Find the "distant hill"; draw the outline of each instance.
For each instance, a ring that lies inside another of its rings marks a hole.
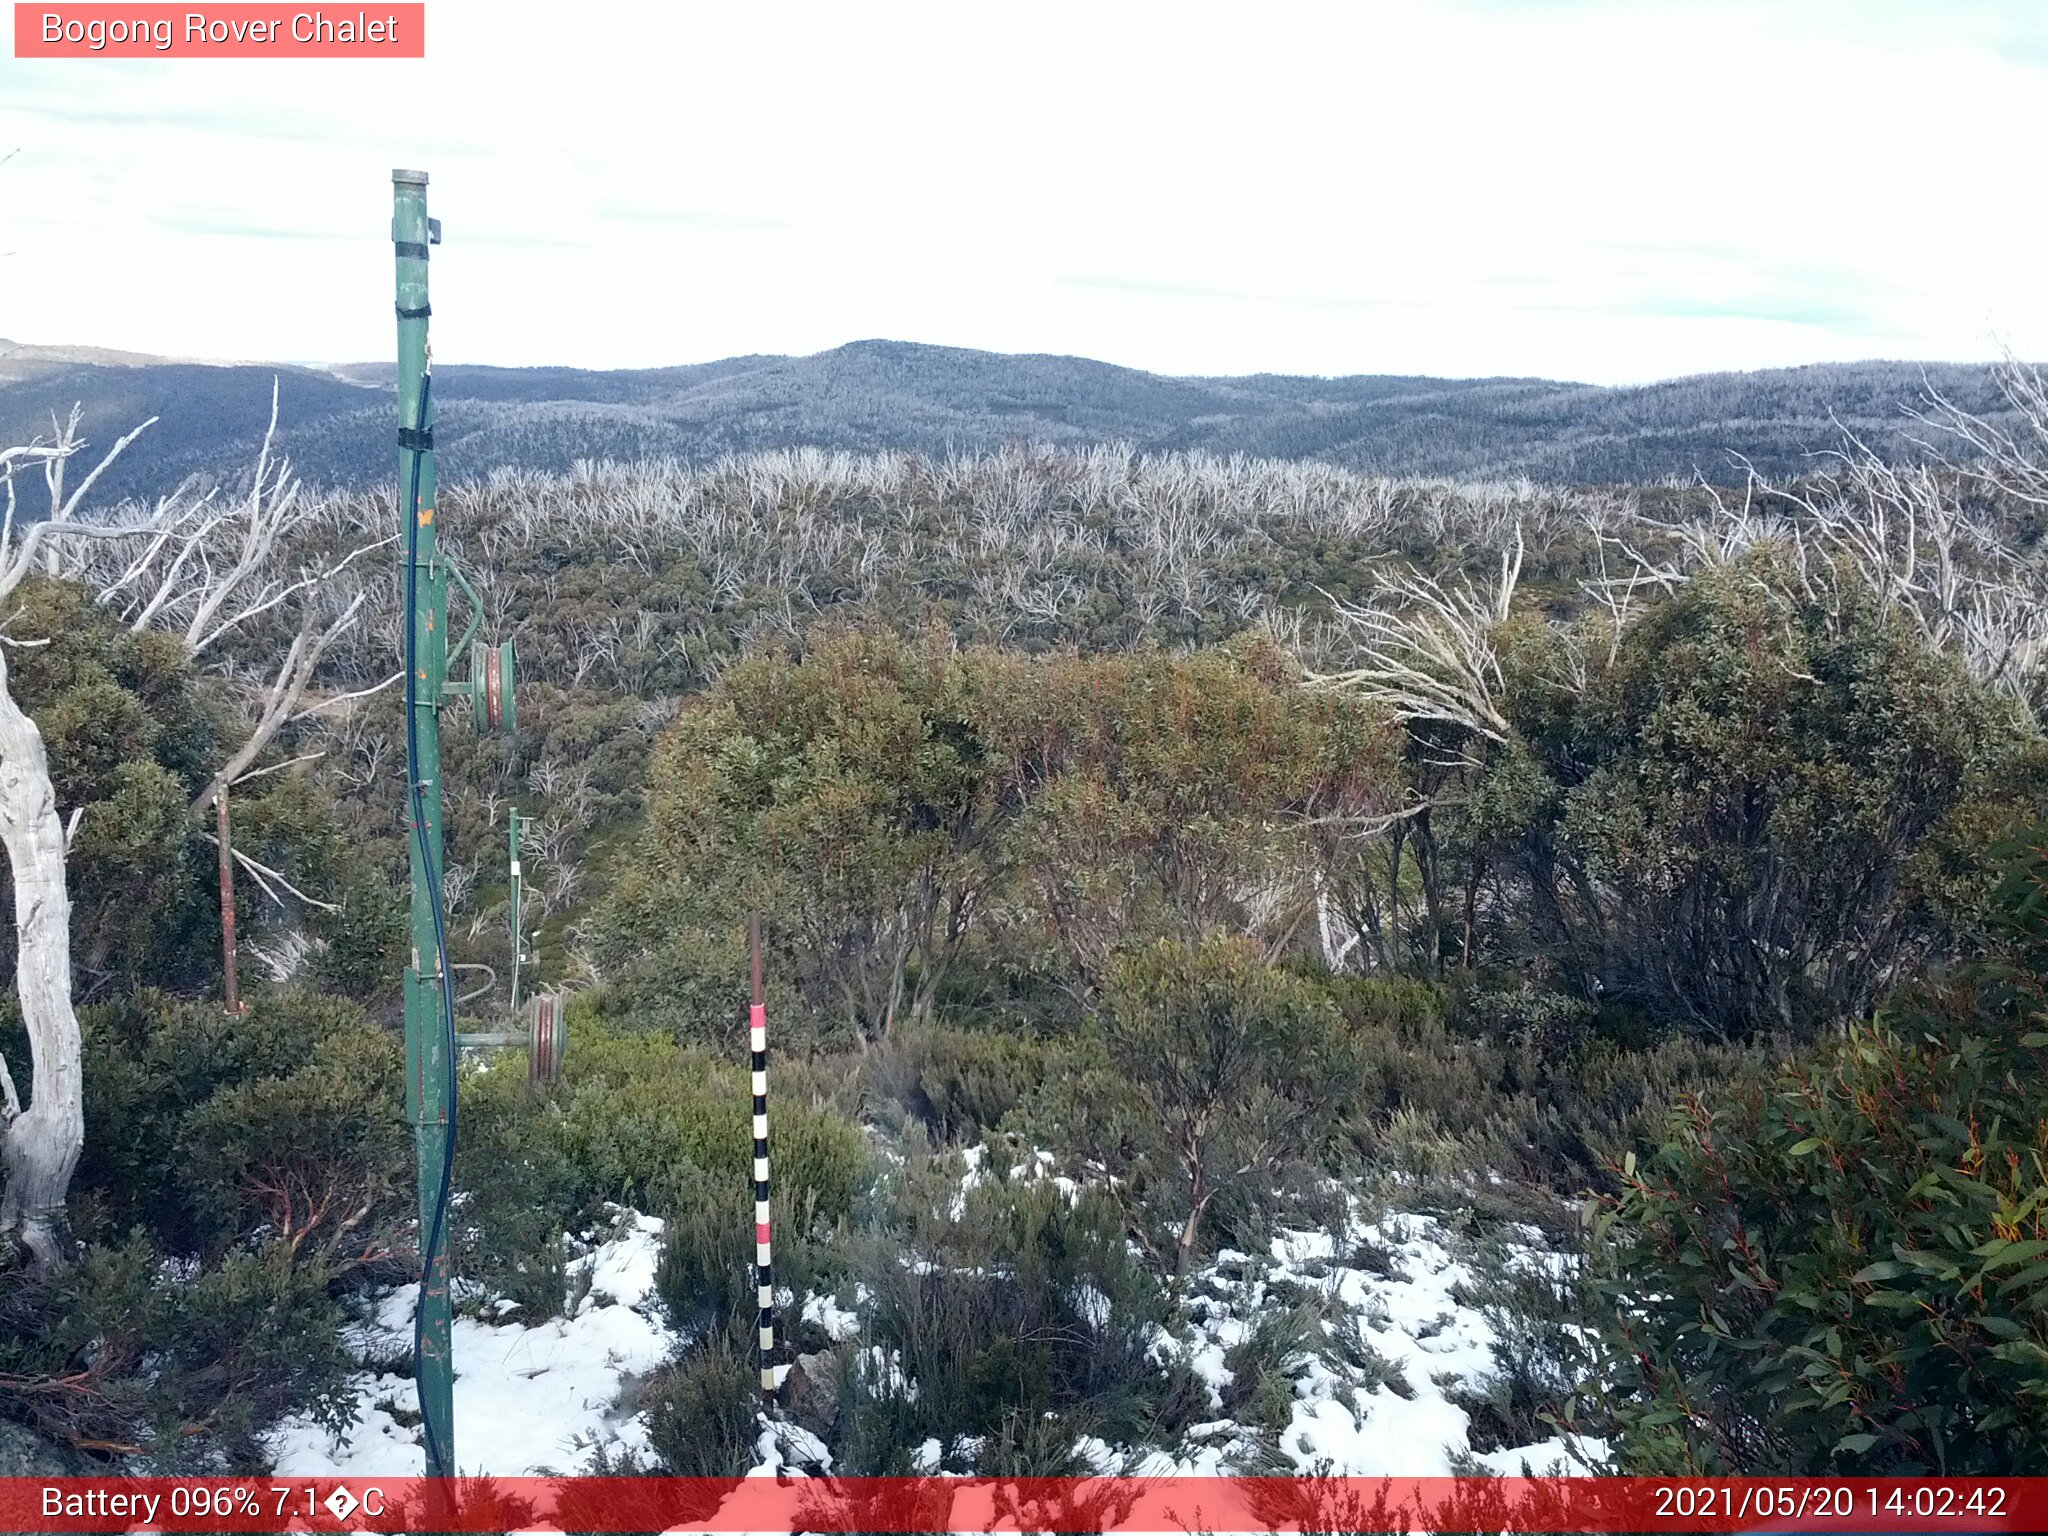
[[[698,365],[624,371],[441,365],[433,376],[443,477],[479,476],[500,465],[564,470],[579,458],[712,457],[725,452],[804,444],[859,450],[970,450],[1021,438],[1072,445],[1120,439],[1142,447],[1319,460],[1391,475],[1533,478],[1548,482],[1609,483],[1695,476],[1739,480],[1738,454],[1769,474],[1792,473],[1841,440],[1840,422],[1880,447],[1905,453],[1900,411],[1930,383],[1969,409],[1994,413],[2000,403],[1988,366],[1873,362],[1695,376],[1640,387],[1612,388],[1535,379],[1445,379],[1397,376],[1172,378],[1075,357],[1005,354],[867,340],[808,357],[746,356]],[[278,377],[284,444],[309,481],[356,487],[380,486],[393,471],[392,365],[365,364],[323,369],[173,361],[87,348],[0,346],[0,441],[22,441],[80,400],[91,437],[104,442],[152,414],[162,418],[106,487],[110,496],[159,493],[188,475],[232,477],[253,455]]]

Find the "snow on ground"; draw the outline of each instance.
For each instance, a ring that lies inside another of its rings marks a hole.
[[[1493,1370],[1494,1333],[1484,1316],[1452,1293],[1472,1275],[1452,1254],[1448,1233],[1430,1216],[1389,1215],[1376,1222],[1352,1221],[1343,1248],[1328,1231],[1282,1231],[1265,1256],[1225,1252],[1196,1277],[1188,1327],[1177,1337],[1161,1332],[1153,1350],[1162,1363],[1181,1357],[1209,1388],[1216,1415],[1169,1449],[1113,1447],[1091,1438],[1076,1445],[1091,1464],[1146,1475],[1208,1475],[1235,1471],[1257,1443],[1222,1412],[1223,1392],[1233,1381],[1226,1355],[1259,1321],[1308,1293],[1321,1297],[1329,1322],[1371,1353],[1367,1359],[1305,1354],[1293,1363],[1293,1403],[1277,1448],[1298,1470],[1357,1476],[1445,1476],[1470,1445],[1469,1420],[1446,1391],[1480,1384]],[[507,1475],[581,1470],[595,1445],[630,1454],[646,1450],[645,1421],[618,1407],[623,1386],[663,1363],[676,1343],[656,1312],[652,1287],[663,1224],[635,1212],[619,1212],[617,1228],[571,1266],[588,1275],[589,1286],[569,1315],[535,1326],[458,1317],[454,1330],[457,1454],[463,1470]],[[368,1371],[358,1377],[359,1415],[339,1438],[306,1419],[286,1420],[271,1437],[279,1473],[303,1476],[397,1475],[417,1471],[421,1455],[414,1384],[399,1376]],[[414,1285],[391,1291],[356,1341],[368,1360],[397,1360],[410,1352]],[[1478,1462],[1500,1473],[1584,1469],[1560,1440],[1480,1454]],[[801,1314],[838,1341],[858,1338],[862,1292],[850,1309],[824,1294],[805,1297]],[[758,1475],[795,1462],[830,1464],[826,1446],[783,1444],[764,1429]],[[1363,1241],[1380,1256],[1373,1270],[1351,1266]],[[969,1157],[965,1183],[987,1176],[976,1157]],[[1597,1463],[1605,1447],[1584,1441],[1580,1448]],[[1532,1246],[1522,1257],[1538,1264],[1549,1258]],[[877,1369],[893,1373],[896,1361],[876,1359]]]
[[[674,1341],[655,1311],[652,1286],[663,1223],[653,1218],[625,1212],[618,1232],[571,1265],[589,1273],[589,1289],[570,1315],[532,1327],[457,1316],[454,1327],[456,1458],[463,1471],[507,1475],[580,1470],[594,1441],[617,1451],[644,1448],[645,1423],[615,1411],[626,1377],[651,1371],[667,1357]],[[286,1420],[271,1436],[277,1472],[301,1476],[416,1475],[422,1456],[414,1383],[397,1375],[366,1373],[358,1377],[359,1413],[354,1426],[339,1438],[306,1419]],[[369,1358],[391,1359],[410,1353],[416,1284],[394,1289],[381,1303],[374,1323],[354,1340]]]
[[[1452,1452],[1469,1453],[1469,1415],[1448,1398],[1446,1390],[1479,1386],[1494,1370],[1494,1331],[1480,1311],[1455,1299],[1454,1290],[1474,1277],[1452,1254],[1441,1225],[1428,1216],[1392,1215],[1352,1227],[1353,1242],[1363,1239],[1392,1260],[1390,1276],[1339,1261],[1337,1241],[1326,1231],[1283,1231],[1264,1258],[1225,1251],[1198,1277],[1192,1336],[1161,1347],[1185,1353],[1191,1369],[1208,1384],[1217,1408],[1231,1379],[1225,1353],[1247,1336],[1257,1319],[1282,1304],[1270,1295],[1275,1283],[1321,1295],[1331,1305],[1333,1325],[1355,1327],[1355,1338],[1399,1371],[1405,1394],[1372,1370],[1312,1356],[1300,1359],[1290,1422],[1279,1437],[1279,1449],[1299,1471],[1355,1476],[1450,1476]],[[1191,1428],[1179,1453],[1154,1452],[1139,1467],[1145,1475],[1204,1474],[1222,1470],[1233,1449],[1246,1448],[1238,1426],[1221,1419]],[[1540,1474],[1560,1462],[1567,1471],[1587,1471],[1561,1439],[1480,1454],[1477,1459],[1492,1471],[1518,1474],[1525,1459]],[[1591,1461],[1603,1457],[1606,1447],[1589,1439],[1579,1447]],[[1531,1248],[1521,1257],[1541,1263],[1545,1256]]]
[[[816,1325],[835,1343],[852,1337],[860,1331],[861,1321],[857,1311],[841,1307],[834,1295],[812,1293],[806,1300],[800,1314],[803,1321]],[[865,1297],[865,1287],[857,1287],[856,1304]]]

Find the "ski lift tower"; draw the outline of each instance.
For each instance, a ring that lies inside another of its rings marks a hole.
[[[398,489],[405,619],[403,640],[408,787],[406,816],[412,891],[411,946],[404,979],[407,1109],[416,1139],[421,1281],[415,1324],[415,1371],[429,1477],[454,1476],[452,1329],[447,1230],[456,1134],[455,1061],[458,1045],[443,888],[443,801],[439,734],[442,708],[466,700],[479,730],[510,733],[515,724],[513,647],[474,644],[483,608],[468,580],[438,550],[428,297],[429,252],[440,239],[439,223],[426,215],[427,173],[398,169],[392,173],[398,367]],[[451,648],[448,637],[450,583],[463,590],[472,610],[468,628]],[[469,661],[468,680],[450,683],[451,663]]]

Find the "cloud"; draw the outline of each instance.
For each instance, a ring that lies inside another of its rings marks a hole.
[[[1368,307],[1370,301],[1355,295],[1266,292],[1251,289],[1156,281],[1142,278],[1107,275],[1074,274],[1061,276],[1055,280],[1063,286],[1176,299],[1186,299],[1231,304],[1283,305],[1312,309],[1355,310]]]
[[[597,217],[630,224],[665,226],[690,230],[748,232],[796,230],[805,227],[804,221],[795,218],[686,207],[623,196],[597,198],[590,206],[590,212]]]
[[[1959,357],[2048,350],[2048,293],[2034,271],[2048,212],[2013,189],[2048,86],[2048,6],[1831,0],[1788,6],[1752,0],[1327,0],[1267,6],[1045,0],[1030,9],[869,0],[856,9],[785,0],[734,7],[560,7],[531,0],[436,0],[427,61],[0,61],[0,147],[24,146],[0,171],[0,333],[184,354],[376,357],[388,346],[388,168],[425,165],[449,241],[435,263],[437,353],[477,361],[623,367],[826,348],[860,335],[1095,356],[1170,372],[1539,374],[1606,381],[1867,355]],[[231,263],[248,299],[229,310],[192,302]]]
[[[234,213],[202,209],[180,208],[150,214],[150,223],[160,229],[194,235],[326,243],[350,239],[356,232],[334,227],[263,220],[238,216]]]

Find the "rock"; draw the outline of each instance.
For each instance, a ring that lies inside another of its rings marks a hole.
[[[837,1423],[839,1412],[838,1378],[839,1362],[835,1352],[827,1350],[799,1356],[788,1372],[783,1385],[784,1405],[791,1421],[823,1440],[828,1440]]]
[[[83,1457],[70,1448],[40,1435],[21,1424],[0,1419],[0,1477],[60,1477],[89,1475],[90,1470]]]

